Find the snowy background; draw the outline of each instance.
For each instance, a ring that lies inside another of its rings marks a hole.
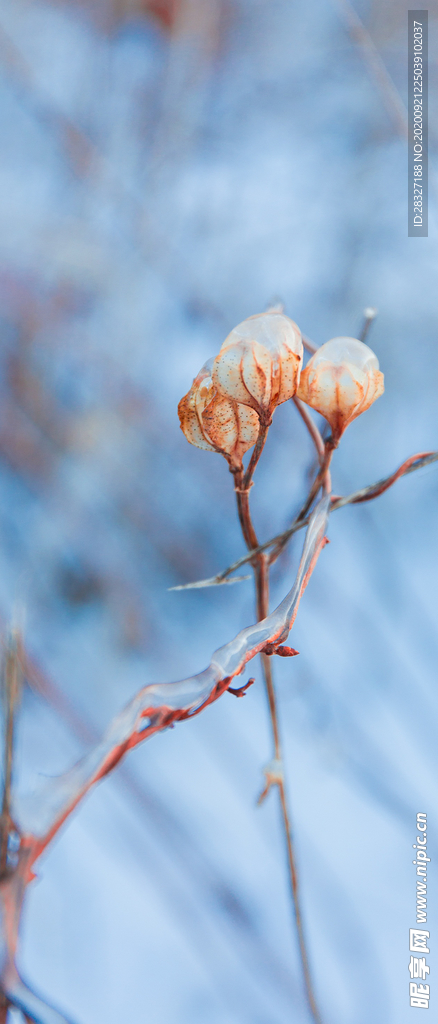
[[[333,489],[343,494],[387,475],[411,453],[438,448],[436,309],[437,255],[435,153],[436,69],[430,62],[431,166],[429,239],[407,239],[407,153],[394,96],[372,69],[379,54],[405,101],[407,4],[396,0],[356,6],[369,35],[360,40],[351,33],[351,7],[329,0],[194,0],[44,4],[37,0],[2,0],[0,11],[0,318],[1,399],[0,406],[1,626],[21,615],[34,672],[23,695],[15,770],[16,785],[28,791],[37,774],[60,773],[82,754],[140,685],[184,677],[205,667],[212,651],[254,620],[252,584],[170,593],[171,586],[210,576],[243,553],[229,473],[222,458],[189,447],[179,428],[175,407],[199,369],[237,322],[277,300],[318,345],[339,334],[357,335],[365,305],[380,309],[369,339],[385,374],[386,393],[347,433],[333,464]],[[27,982],[79,1024],[287,1024],[308,1024],[289,900],[284,850],[275,792],[259,810],[255,805],[271,750],[265,698],[257,665],[257,683],[241,702],[225,696],[201,715],[140,747],[83,804],[40,864],[25,905],[19,963]],[[437,597],[436,519],[438,470],[432,466],[406,478],[373,504],[338,511],[290,639],[301,657],[275,665],[305,919],[316,992],[325,1024],[406,1024],[416,1014],[409,1006],[408,930],[415,925],[415,813],[428,812],[430,855],[437,858]],[[289,402],[278,409],[252,494],[256,526],[264,539],[286,526],[302,501],[314,455],[303,424]],[[284,595],[296,569],[302,538],[298,535],[274,571],[272,604]],[[431,1010],[436,1003],[436,866],[431,861],[429,896]],[[436,2],[429,4],[431,56],[436,56]]]

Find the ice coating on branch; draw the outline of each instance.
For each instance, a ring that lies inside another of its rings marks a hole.
[[[333,439],[337,442],[350,422],[367,409],[384,391],[383,375],[379,369],[379,362],[373,351],[360,340],[348,337],[337,337],[321,346],[311,358],[301,374],[297,396],[323,415],[328,421],[332,429]]]
[[[329,499],[325,496],[315,508],[308,526],[298,573],[292,588],[278,607],[264,620],[243,630],[232,640],[214,652],[209,666],[202,672],[181,681],[162,684],[152,684],[145,686],[113,721],[101,742],[69,771],[62,776],[40,781],[38,789],[28,800],[21,800],[14,805],[14,818],[23,834],[35,838],[34,861],[40,854],[62,823],[86,792],[116,764],[130,748],[176,721],[189,717],[220,696],[235,677],[241,673],[247,663],[269,643],[281,643],[286,639],[295,619],[300,599],[310,573],[323,545],[328,513]]]
[[[42,1024],[69,1024],[67,1018],[34,994],[22,981],[15,966],[15,952],[19,917],[26,887],[33,877],[32,866],[73,810],[93,785],[113,769],[129,749],[179,720],[187,719],[220,696],[251,659],[269,644],[272,652],[287,636],[294,622],[301,596],[323,545],[329,506],[329,497],[325,496],[316,507],[310,519],[297,576],[292,588],[277,608],[262,621],[241,631],[235,638],[214,652],[209,666],[203,671],[182,681],[145,686],[113,721],[102,739],[93,750],[62,776],[40,780],[36,791],[26,800],[13,798],[12,817],[21,835],[17,866],[0,882],[0,988],[12,1005],[21,1010],[29,1019]]]
[[[303,348],[300,330],[290,318],[281,313],[273,311],[252,316],[237,325],[225,340],[214,363],[212,377],[217,389],[225,396],[254,409],[262,420],[269,421],[276,406],[292,397],[296,392],[303,356]]]
[[[243,455],[257,440],[259,425],[255,411],[219,393],[213,383],[211,374],[214,361],[212,357],[203,367],[195,379],[190,390],[181,400],[178,407],[181,428],[190,443],[204,450],[219,452],[226,457],[232,467],[237,467],[241,465]]]

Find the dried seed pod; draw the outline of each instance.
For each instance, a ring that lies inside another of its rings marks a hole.
[[[328,421],[332,429],[333,440],[337,443],[343,432],[350,423],[370,406],[384,391],[384,378],[379,369],[378,359],[370,348],[359,340],[348,337],[339,337],[331,340],[320,347],[311,358],[301,374],[297,396],[323,415]]]
[[[300,330],[293,321],[281,313],[273,311],[249,317],[235,327],[225,340],[214,363],[212,377],[217,390],[226,397],[255,410],[263,423],[269,423],[276,406],[292,397],[296,391],[302,363],[303,349]]]
[[[258,415],[251,409],[219,394],[212,381],[211,374],[213,359],[209,359],[195,379],[188,394],[181,399],[178,408],[181,428],[190,443],[204,450],[220,452],[228,461],[232,470],[241,467],[243,454],[256,443],[259,430]]]

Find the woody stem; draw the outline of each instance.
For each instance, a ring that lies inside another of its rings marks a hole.
[[[320,463],[320,467],[311,487],[307,498],[295,521],[296,527],[299,528],[300,523],[304,521],[319,490],[322,486],[326,494],[330,493],[331,487],[330,465],[335,445],[331,437],[324,442],[324,451]],[[269,560],[270,566],[277,560],[287,541],[281,538],[270,553]]]
[[[278,786],[286,847],[290,886],[298,939],[300,957],[307,1001],[314,1024],[321,1024],[321,1020],[315,1000],[309,966],[304,934],[300,903],[299,888],[289,812],[283,773],[282,770],[277,776],[274,784]],[[272,672],[272,664],[269,656],[262,652],[261,657],[263,675],[268,701],[272,732],[275,760],[282,765],[283,759],[275,691]],[[269,557],[260,551],[252,561],[255,578],[258,622],[269,615]],[[236,493],[239,517],[245,542],[249,550],[258,547],[258,541],[250,515],[248,490],[240,489],[236,478]]]
[[[253,475],[263,450],[271,420],[271,419],[264,421],[260,421],[259,431],[256,443],[249,462],[246,472],[243,479],[243,489],[247,490],[251,483]]]
[[[335,445],[331,437],[325,441],[324,448],[324,452],[319,470],[312,485],[305,503],[298,516],[298,520],[305,518],[321,486],[327,491],[330,489],[330,478],[329,469]]]

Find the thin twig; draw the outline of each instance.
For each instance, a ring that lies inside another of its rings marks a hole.
[[[308,406],[295,395],[293,401],[308,430],[316,449],[320,466],[321,466],[324,458],[324,442],[322,437],[308,410]]]
[[[258,541],[249,514],[249,491],[245,489],[239,489],[237,486],[235,489],[239,520],[243,536],[248,549],[250,550],[258,547]],[[257,559],[251,561],[254,567],[257,563]]]
[[[360,333],[359,338],[363,343],[366,340],[369,330],[377,315],[378,311],[375,307],[366,307],[363,312],[364,320],[361,332]]]
[[[326,494],[331,494],[331,486],[330,465],[334,449],[334,445],[330,436],[324,443],[324,452],[320,467],[311,487],[306,500],[296,519],[297,524],[305,520],[321,486]],[[269,565],[273,564],[278,558],[287,542],[286,540],[279,540],[271,552],[269,559]]]
[[[235,489],[239,519],[244,539],[249,550],[258,546],[258,541],[253,526],[249,512],[249,490],[252,485],[252,477],[263,450],[270,424],[260,422],[258,437],[246,472],[244,474],[242,468],[234,474],[235,482]],[[257,564],[255,560],[253,567]]]
[[[267,773],[267,783],[263,796],[266,796],[272,785],[277,785],[279,791],[285,838],[292,900],[294,911],[306,995],[312,1017],[316,1024],[320,1024],[321,1020],[314,996],[306,945],[301,911],[299,886],[289,810],[283,770],[283,755],[279,728],[278,715],[271,660],[266,654],[262,652],[261,657],[263,673],[268,702],[273,738],[275,764],[280,767],[274,775]],[[266,556],[261,555],[260,588],[258,594],[258,617],[263,619],[269,610],[265,603],[269,598],[269,564]]]
[[[238,688],[234,688],[229,686],[227,692],[233,695],[238,698],[245,696],[247,689],[255,683],[255,678],[250,678],[245,684]]]
[[[268,701],[274,748],[274,760],[279,769],[275,774],[266,773],[267,783],[263,796],[267,794],[272,785],[278,785],[286,846],[291,893],[297,931],[300,955],[306,996],[310,1011],[315,1024],[322,1024],[315,1000],[309,966],[301,912],[298,880],[293,843],[290,818],[284,780],[282,748],[281,744],[276,700],[271,660],[267,653],[261,651],[261,658],[263,675]],[[260,552],[252,561],[255,579],[256,591],[257,618],[259,622],[266,620],[269,614],[269,575],[270,557]],[[243,536],[248,547],[258,546],[257,538],[251,518],[249,503],[249,490],[241,491],[236,489],[236,495]],[[325,452],[322,444],[323,455],[320,473],[324,473]]]
[[[365,61],[382,95],[389,114],[393,120],[400,135],[404,138],[408,138],[408,116],[406,108],[371,36],[355,10],[348,0],[337,0],[337,5],[345,22],[352,39],[356,42],[362,52]]]
[[[353,504],[371,500],[379,496],[392,486],[401,476],[410,474],[418,469],[431,464],[438,460],[438,452],[419,453],[409,458],[392,474],[388,477],[382,479],[374,484],[363,488],[345,497],[339,496],[334,497],[332,506],[330,512],[349,504]]]
[[[304,347],[312,354],[314,354],[317,350],[318,346],[315,345],[306,335],[302,334],[301,336]]]
[[[329,470],[334,449],[334,445],[331,436],[324,443],[324,454],[319,471],[315,478],[305,503],[297,518],[299,521],[306,516],[320,488],[323,487],[325,493],[330,493],[331,489],[331,482]]]
[[[251,484],[252,478],[261,455],[267,438],[270,422],[266,423],[261,422],[257,439],[252,455],[243,479],[243,489],[248,490]]]
[[[420,453],[409,458],[390,476],[343,497],[333,497],[329,512],[333,512],[349,504],[359,503],[374,499],[388,489],[401,477],[433,463],[438,460],[438,450],[426,453]],[[294,534],[308,524],[310,516],[302,520],[296,519],[286,530],[254,548],[249,552],[242,556],[226,569],[213,577],[191,583],[176,586],[168,589],[176,591],[219,585],[230,582],[227,578],[235,571],[252,560],[255,556],[282,542],[286,543]],[[235,579],[245,580],[250,577],[244,576]]]
[[[21,671],[19,659],[19,637],[16,631],[12,630],[8,638],[4,669],[4,690],[3,694],[5,711],[4,761],[3,766],[3,789],[1,814],[0,867],[0,879],[4,877],[7,871],[8,863],[8,845],[11,826],[11,792],[15,717],[21,685]]]

